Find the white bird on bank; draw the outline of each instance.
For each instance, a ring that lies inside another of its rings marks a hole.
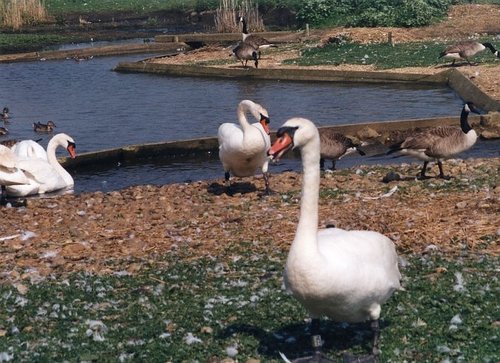
[[[17,169],[23,172],[28,182],[23,184],[6,186],[5,190],[7,195],[16,197],[25,196],[36,194],[41,194],[74,186],[74,182],[72,177],[59,163],[56,156],[56,150],[59,145],[65,147],[72,158],[76,157],[74,140],[68,135],[62,133],[54,136],[49,142],[47,148],[47,160],[40,158],[17,158],[15,165]]]
[[[269,159],[266,154],[271,144],[269,133],[269,115],[266,109],[260,105],[249,100],[242,100],[237,107],[237,114],[239,125],[232,123],[223,123],[218,130],[219,154],[225,173],[225,182],[230,185],[230,175],[238,177],[244,177],[253,176],[259,167],[263,172],[266,188],[266,193],[269,193],[269,180],[268,169]],[[249,124],[245,114],[249,111],[259,122]]]
[[[374,335],[372,356],[376,358],[379,353],[379,319],[382,305],[400,286],[400,273],[398,267],[398,258],[393,242],[385,236],[375,231],[348,231],[336,228],[318,230],[318,211],[320,176],[320,142],[318,130],[311,121],[301,118],[291,118],[277,131],[277,139],[268,152],[273,159],[278,159],[290,148],[300,148],[303,168],[302,194],[300,208],[300,216],[295,236],[287,258],[284,275],[285,286],[302,305],[306,308],[313,318],[312,322],[314,355],[307,358],[299,358],[296,362],[330,362],[321,351],[322,341],[319,329],[319,318],[325,316],[335,321],[353,323],[370,321]]]

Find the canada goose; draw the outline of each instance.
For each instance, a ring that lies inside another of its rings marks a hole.
[[[6,135],[8,133],[8,129],[4,127],[0,127],[0,135]]]
[[[242,100],[237,107],[237,114],[239,125],[232,123],[223,123],[218,130],[219,156],[222,163],[225,174],[225,181],[230,189],[230,175],[241,177],[253,176],[257,168],[261,168],[264,176],[266,193],[269,193],[269,185],[268,166],[269,160],[266,153],[270,146],[269,125],[269,118],[267,110],[260,105],[249,100]],[[250,124],[244,114],[249,111],[259,122]]]
[[[472,147],[477,140],[478,135],[471,127],[468,122],[468,116],[470,112],[479,113],[471,101],[464,104],[461,112],[460,121],[460,128],[449,126],[438,127],[414,133],[401,142],[390,146],[388,153],[398,152],[415,157],[424,161],[422,169],[418,177],[420,179],[424,179],[429,178],[425,175],[427,166],[430,161],[437,161],[439,169],[439,178],[448,179],[451,177],[444,175],[442,164],[442,159],[448,159]]]
[[[39,122],[33,123],[33,127],[34,131],[39,132],[49,133],[53,131],[56,126],[54,122],[50,120],[46,123],[48,124],[43,124]]]
[[[16,156],[17,160],[16,167],[23,172],[28,181],[27,183],[15,185],[6,186],[5,190],[7,195],[13,196],[17,197],[50,192],[73,186],[74,182],[72,177],[60,164],[56,156],[56,149],[59,145],[65,147],[72,158],[76,157],[74,140],[68,135],[62,133],[54,136],[49,142],[47,148],[47,160],[39,158],[23,158]]]
[[[356,151],[361,155],[365,155],[365,152],[355,145],[352,140],[341,133],[328,129],[323,129],[319,131],[320,133],[320,169],[324,170],[325,160],[332,160],[332,165],[331,170],[335,170],[336,166],[336,161],[344,156]]]
[[[0,118],[5,121],[6,120],[10,118],[9,112],[9,108],[8,107],[4,107],[1,114],[0,113]]]
[[[481,43],[476,41],[464,41],[453,45],[448,46],[445,50],[441,52],[439,58],[446,57],[453,58],[452,67],[455,63],[456,59],[462,59],[466,60],[469,65],[472,65],[468,58],[473,56],[487,48],[489,48],[495,56],[500,57],[499,53],[490,42]]]
[[[247,25],[246,21],[243,16],[240,16],[238,21],[242,23],[242,38],[243,42],[249,44],[258,50],[258,56],[260,60],[260,53],[259,49],[265,49],[271,47],[278,47],[274,44],[273,44],[266,39],[264,38],[248,32]]]
[[[298,359],[294,362],[332,362],[321,353],[322,341],[319,328],[319,320],[323,315],[337,322],[357,323],[369,320],[374,334],[372,354],[375,358],[379,353],[378,345],[379,337],[379,319],[382,305],[400,286],[400,275],[398,267],[398,258],[393,242],[387,237],[375,231],[349,231],[337,228],[318,229],[318,210],[320,179],[320,143],[319,132],[312,121],[301,118],[291,118],[276,132],[277,139],[267,153],[274,159],[278,159],[290,148],[300,148],[303,167],[303,177],[299,220],[295,236],[287,258],[284,274],[285,286],[311,315],[314,353],[312,357]]]
[[[247,64],[248,60],[254,60],[255,68],[258,68],[258,54],[257,49],[252,46],[251,45],[244,42],[240,42],[232,51],[234,55],[237,59],[241,61],[242,65],[247,68]]]

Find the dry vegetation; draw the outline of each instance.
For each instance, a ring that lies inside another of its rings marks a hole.
[[[3,26],[17,30],[23,26],[29,24],[33,24],[45,21],[47,18],[47,13],[44,6],[40,0],[0,0],[0,20]]]

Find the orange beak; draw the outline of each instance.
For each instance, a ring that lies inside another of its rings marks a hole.
[[[268,155],[272,157],[272,159],[278,159],[290,149],[293,145],[293,140],[291,136],[287,133],[284,133],[281,137],[277,139],[268,151]]]
[[[67,150],[70,155],[71,158],[75,158],[76,157],[76,153],[75,146],[74,144],[70,144],[69,146],[68,144]]]

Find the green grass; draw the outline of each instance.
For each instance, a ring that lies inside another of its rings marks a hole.
[[[238,361],[255,358],[265,362],[279,362],[278,350],[292,358],[309,353],[309,341],[304,320],[307,312],[282,289],[282,270],[285,256],[277,252],[256,253],[251,250],[252,242],[228,246],[227,255],[190,262],[179,256],[157,262],[136,276],[121,274],[100,277],[83,273],[72,274],[69,278],[48,280],[31,285],[24,296],[14,286],[0,285],[0,329],[5,335],[0,340],[0,351],[13,356],[15,361],[82,361],[115,362],[119,360],[137,362],[221,361],[236,347]],[[382,333],[382,362],[436,362],[440,361],[491,362],[500,354],[498,328],[496,323],[498,308],[498,260],[491,257],[462,257],[448,260],[437,255],[409,256],[402,271],[405,290],[395,294],[383,308]],[[346,326],[322,320],[322,333],[327,342],[326,351],[329,356],[339,358],[342,351],[359,354],[369,350],[371,333],[365,324]],[[107,328],[99,332],[91,329],[92,321],[102,322]],[[185,338],[190,334],[201,340],[188,345]],[[264,245],[270,245],[273,241],[260,241]]]
[[[67,35],[47,34],[27,34],[5,33],[0,33],[0,53],[7,53],[13,51],[23,51],[40,50],[41,45],[46,46],[57,44],[68,43],[75,39],[71,36]]]
[[[449,43],[423,42],[414,42],[397,44],[393,47],[388,44],[367,44],[349,43],[338,45],[334,44],[328,45],[323,48],[309,48],[303,51],[300,58],[287,60],[285,63],[305,66],[322,65],[357,64],[368,65],[373,65],[379,69],[410,67],[422,67],[433,66],[443,64],[451,64],[451,60],[444,58],[438,59],[440,53]],[[472,61],[483,63],[493,63],[498,62],[496,58],[489,50],[485,50],[472,59]],[[494,44],[496,43],[494,38],[481,39],[482,42],[489,41]]]

